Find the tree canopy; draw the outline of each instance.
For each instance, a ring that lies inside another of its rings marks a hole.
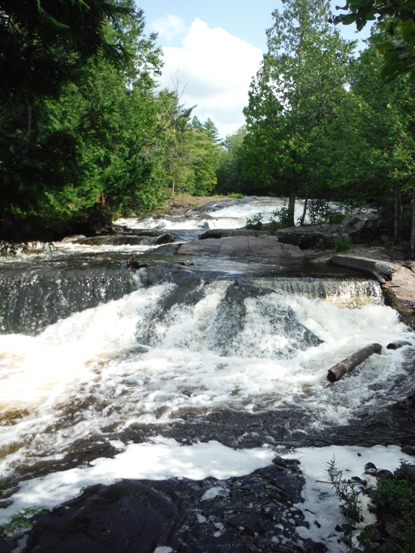
[[[53,239],[71,231],[97,232],[119,213],[147,213],[167,196],[173,174],[182,173],[175,189],[203,194],[208,193],[216,184],[217,135],[212,122],[192,124],[191,108],[181,107],[176,92],[158,90],[157,81],[162,65],[161,52],[155,44],[155,35],[146,36],[143,11],[135,9],[133,0],[24,0],[20,2],[0,0],[0,96],[2,103],[0,114],[0,238],[18,241],[34,239]]]
[[[338,14],[333,18],[333,22],[348,25],[355,23],[358,31],[362,30],[368,22],[376,22],[379,28],[383,29],[389,37],[377,45],[384,57],[384,64],[381,71],[382,77],[387,81],[393,80],[400,74],[409,73],[415,81],[415,0],[346,0],[345,6],[336,8],[348,12],[344,14]]]

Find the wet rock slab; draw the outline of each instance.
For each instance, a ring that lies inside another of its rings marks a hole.
[[[175,552],[214,553],[277,552],[281,553],[326,552],[325,546],[300,537],[295,528],[306,525],[302,512],[294,504],[301,501],[301,492],[304,481],[296,461],[276,458],[273,464],[244,477],[221,480],[210,478],[200,481],[172,479],[164,481],[140,481],[124,480],[109,486],[97,485],[86,489],[82,496],[57,508],[53,512],[38,516],[23,553],[128,553]]]
[[[209,238],[184,244],[179,247],[177,253],[180,255],[206,255],[223,256],[244,259],[260,259],[274,262],[280,264],[301,264],[306,262],[306,257],[299,247],[288,244],[283,244],[279,242],[277,237],[269,235],[251,236],[240,236],[220,238]]]

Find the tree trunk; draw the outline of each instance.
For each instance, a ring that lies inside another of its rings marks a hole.
[[[27,106],[28,112],[27,132],[25,139],[27,143],[30,141],[32,126],[32,107],[28,102]]]
[[[354,369],[358,365],[360,364],[371,355],[374,353],[380,354],[382,346],[377,343],[373,343],[360,350],[356,352],[351,356],[345,359],[332,367],[328,372],[327,378],[330,382],[334,382],[338,380],[347,373]]]
[[[394,192],[394,241],[396,242],[401,235],[402,217],[402,208],[401,193],[401,189],[399,185],[395,183]]]
[[[415,189],[413,190],[412,203],[412,220],[411,231],[410,246],[410,250],[411,258],[414,258],[415,248]]]
[[[292,227],[293,225],[294,227],[295,223],[294,217],[295,207],[296,189],[295,182],[291,182],[291,186],[289,198],[288,211],[290,219],[290,223]]]
[[[300,226],[303,226],[304,224],[305,219],[308,205],[309,190],[310,188],[309,184],[307,184],[306,193],[304,201],[304,206],[302,215],[300,223]]]

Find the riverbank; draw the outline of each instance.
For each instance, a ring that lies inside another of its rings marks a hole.
[[[385,297],[386,303],[398,311],[406,324],[415,330],[415,261],[409,259],[404,249],[391,244],[385,245],[379,245],[379,238],[372,243],[365,241],[361,243],[351,243],[348,251],[342,254],[345,267],[350,259],[349,267],[354,267],[364,272],[368,272],[380,280]],[[163,209],[163,214],[171,216],[191,216],[201,211],[206,212],[206,207],[219,203],[225,207],[238,203],[238,198],[210,197],[195,197],[183,195],[170,200],[166,204]],[[334,253],[332,247],[326,247],[333,241],[331,236],[339,234],[340,225],[317,225],[306,227],[309,234],[317,233],[321,236],[319,248],[311,247],[300,248],[308,262],[318,264],[329,264],[333,262]],[[386,275],[377,274],[369,266],[383,263],[394,265],[393,269]],[[244,234],[244,229],[236,229],[231,233],[235,236]],[[280,234],[278,238],[279,242],[293,244],[292,240],[286,242]],[[360,264],[358,260],[367,260]],[[330,238],[325,241],[324,236]],[[337,263],[341,263],[338,257]],[[194,247],[195,252],[198,247]]]

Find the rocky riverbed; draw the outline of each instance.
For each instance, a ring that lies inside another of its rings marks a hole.
[[[289,457],[290,448],[316,448],[348,446],[356,462],[362,447],[397,444],[410,453],[415,442],[415,413],[413,395],[396,402],[389,402],[382,410],[361,405],[354,416],[334,425],[314,413],[312,421],[306,400],[301,407],[289,403],[275,410],[248,409],[236,410],[230,405],[197,411],[188,404],[174,420],[164,420],[162,407],[155,423],[135,422],[118,431],[111,443],[89,438],[74,451],[42,460],[35,466],[20,466],[17,473],[23,483],[37,477],[47,496],[48,476],[62,477],[62,482],[54,487],[54,493],[81,470],[92,471],[106,460],[115,462],[124,454],[120,443],[137,445],[156,443],[161,437],[179,446],[181,462],[201,445],[218,443],[232,452],[271,448],[274,460],[244,476],[222,477],[195,477],[171,476],[154,480],[114,476],[115,482],[86,487],[79,496],[34,517],[34,527],[26,536],[12,535],[6,528],[4,534],[10,541],[0,538],[0,551],[38,552],[157,553],[201,552],[304,552],[343,551],[341,523],[325,521],[324,509],[301,508],[307,494],[307,483],[299,463]],[[173,231],[149,231],[144,240],[157,247],[141,266],[125,263],[124,273],[136,274],[153,286],[165,270],[172,271],[172,282],[181,282],[191,295],[202,298],[201,286],[191,280],[193,270],[203,273],[203,267],[214,266],[219,276],[225,263],[234,281],[226,296],[227,303],[237,306],[239,289],[252,287],[242,276],[260,266],[261,273],[266,275],[281,271],[288,275],[301,275],[354,274],[373,276],[380,282],[390,301],[410,325],[415,298],[415,276],[412,265],[398,249],[363,242],[366,221],[357,220],[346,229],[336,226],[286,230],[272,237],[267,231],[229,230],[209,230],[197,240],[180,241]],[[91,395],[79,402],[78,409],[88,411],[92,425],[95,412],[111,411],[111,398],[100,401]],[[408,348],[402,374],[394,380],[390,392],[402,395],[413,366],[412,350]],[[139,230],[134,233],[125,229],[110,238],[116,246],[128,244],[143,244]],[[345,234],[355,241],[349,253],[333,253],[333,239]],[[172,206],[174,216],[201,214],[197,205]],[[15,489],[3,490],[0,507],[7,508]],[[67,432],[64,421],[77,416],[68,407],[63,412],[61,433]],[[384,392],[373,383],[372,398],[384,401]],[[142,386],[129,378],[120,394],[126,400],[129,386]],[[209,200],[203,212],[207,218],[216,200]],[[165,301],[165,308],[174,309],[176,295]],[[190,382],[181,395],[187,399],[193,395]],[[121,359],[127,363],[133,353],[122,350]],[[315,497],[316,502],[330,493],[320,490]],[[305,383],[301,395],[306,398],[311,386]],[[74,239],[89,246],[95,239]],[[263,294],[254,290],[247,298]],[[109,424],[104,431],[110,436],[112,431]],[[185,362],[184,357],[174,362],[178,365]],[[113,361],[104,359],[96,365],[103,364]],[[161,468],[154,463],[154,473]],[[84,463],[79,470],[80,455]],[[159,324],[166,323],[160,315]],[[284,445],[284,454],[278,447]]]

